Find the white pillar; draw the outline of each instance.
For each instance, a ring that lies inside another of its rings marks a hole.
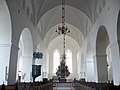
[[[0,44],[0,85],[3,84],[3,80],[5,85],[6,84],[7,84],[8,75],[9,65],[10,51],[11,44]],[[7,68],[6,69],[6,67],[7,67]]]
[[[86,61],[86,80],[89,81],[94,81],[94,65],[93,61]]]
[[[115,44],[111,44],[110,48],[111,48],[112,62],[113,78],[114,84],[115,85],[119,85],[120,83],[120,69],[119,71],[120,67],[120,57],[119,53],[120,55],[119,49],[120,51],[119,44],[118,42],[113,43]]]
[[[72,68],[73,68],[73,77],[70,77],[74,79],[74,78],[77,78],[78,75],[77,75],[77,52],[72,52],[72,54],[73,56],[72,56]],[[74,78],[73,77],[74,77]]]
[[[86,62],[82,60],[81,65],[81,69],[80,74],[81,74],[80,78],[86,78]]]
[[[93,56],[94,66],[94,82],[98,83],[98,74],[97,71],[98,73],[97,67],[97,63],[96,56]]]
[[[51,79],[53,74],[53,53],[50,53],[49,57],[50,57],[49,61],[50,59],[49,64],[49,79]]]
[[[16,81],[17,65],[17,61],[18,53],[19,48],[16,46],[12,44],[11,47],[10,57],[9,68],[8,78],[8,82],[9,86],[10,84],[14,84]]]

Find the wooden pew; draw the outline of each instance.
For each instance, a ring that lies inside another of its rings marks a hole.
[[[29,82],[15,83],[14,85],[10,85],[4,86],[5,89],[3,90],[53,90],[53,83],[50,81],[46,82],[31,82],[33,83]],[[1,87],[0,85],[0,90],[1,90],[2,85]]]
[[[116,86],[111,83],[100,83],[90,82],[80,81],[76,81],[75,84],[75,90],[120,90],[120,86]]]

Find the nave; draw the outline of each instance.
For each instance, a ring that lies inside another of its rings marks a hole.
[[[94,90],[99,87],[104,86],[108,88],[108,90],[117,90],[109,88],[114,87],[119,88],[120,82],[120,69],[119,71],[120,65],[120,0],[0,0],[0,85],[5,84],[5,88],[10,90],[9,87],[12,90],[17,86],[18,88],[31,89],[45,90],[45,88],[48,88],[48,84],[53,90],[53,82],[47,83],[42,82],[43,78],[52,79],[55,75],[59,76],[59,71],[60,71],[59,67],[61,60],[62,55],[68,67],[65,71],[68,71],[67,79],[72,79],[76,78],[76,80],[81,80],[79,79],[84,78],[86,82],[76,82],[74,85],[75,90],[87,90],[89,89]],[[29,83],[34,81],[32,73],[32,66],[35,65],[41,66],[41,75],[35,79],[36,83]],[[18,81],[21,83],[14,84]],[[62,1],[66,1],[63,5]],[[65,76],[64,71],[62,77]],[[66,28],[68,32],[66,35]],[[114,84],[108,84],[108,82],[112,83]],[[62,24],[64,28],[61,28]],[[56,31],[61,31],[61,33]]]
[[[102,83],[88,82],[84,81],[76,80],[73,82],[54,82],[50,80],[51,81],[39,82],[33,82],[35,83],[31,82],[20,82],[16,83],[13,85],[4,85],[4,84],[0,86],[0,90],[120,90],[120,85],[118,86],[112,84],[114,83]]]

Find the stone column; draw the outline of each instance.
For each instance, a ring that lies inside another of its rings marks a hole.
[[[16,78],[17,66],[17,62],[18,52],[19,48],[16,46],[12,44],[11,47],[10,57],[9,66],[8,80],[8,84],[10,85],[15,83],[16,82]]]
[[[72,56],[73,54],[72,59],[72,68],[73,74],[74,76],[72,77],[77,78],[77,52],[72,52]],[[69,68],[69,67],[68,66],[68,68]]]
[[[98,74],[97,71],[98,73],[97,66],[97,61],[96,56],[93,56],[94,66],[94,82],[97,82],[98,84]]]
[[[120,83],[120,69],[119,71],[120,67],[120,48],[119,47],[120,43],[118,42],[116,42],[110,45],[111,51],[111,53],[112,57],[111,55],[112,59],[112,63],[113,77],[114,83],[115,85],[119,85]]]
[[[81,69],[80,74],[81,72],[81,78],[86,78],[86,70],[85,72],[86,68],[86,63],[87,62],[83,61],[81,63]]]
[[[50,53],[49,58],[50,56],[49,61],[50,59],[49,64],[49,76],[48,76],[50,80],[52,78],[53,70],[53,53]]]
[[[86,61],[86,80],[89,81],[93,81],[94,79],[94,65],[93,61]]]

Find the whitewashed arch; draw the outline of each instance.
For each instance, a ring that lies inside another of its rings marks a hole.
[[[103,26],[100,26],[97,34],[96,45],[96,60],[97,68],[98,82],[107,82],[108,80],[108,69],[107,65],[108,67],[107,59],[106,50],[110,42],[108,34],[106,27],[102,25]]]
[[[32,80],[31,73],[32,69],[32,65],[33,51],[33,43],[31,33],[29,29],[28,28],[24,28],[21,34],[19,42],[19,46],[18,59],[18,63],[17,76],[17,80],[20,81],[31,81]]]

